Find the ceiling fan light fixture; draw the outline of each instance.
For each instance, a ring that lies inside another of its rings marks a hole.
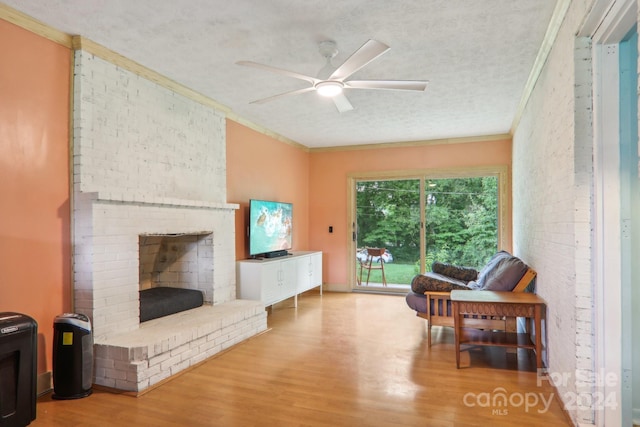
[[[333,97],[339,95],[343,90],[344,85],[340,82],[336,81],[323,81],[316,84],[315,87],[319,95],[326,97]]]
[[[265,70],[307,82],[305,87],[250,102],[260,104],[284,97],[315,91],[321,96],[330,98],[340,113],[353,110],[353,107],[343,92],[345,88],[350,90],[355,89],[417,91],[423,92],[426,87],[427,81],[409,80],[353,80],[349,78],[372,61],[390,49],[388,45],[371,38],[336,68],[332,65],[331,61],[338,53],[335,42],[330,40],[320,42],[320,53],[326,58],[326,64],[319,72],[317,78],[295,72],[271,66],[250,61],[237,61],[237,65],[249,66]]]

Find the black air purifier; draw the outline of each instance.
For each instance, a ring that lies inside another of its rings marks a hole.
[[[36,366],[37,344],[37,324],[34,319],[22,314],[10,312],[2,312],[0,316],[0,427],[26,426],[36,419]]]
[[[93,362],[93,340],[90,320],[84,314],[66,313],[55,317],[54,322],[53,377],[54,392],[52,396],[55,399],[76,399],[86,397],[92,393]]]

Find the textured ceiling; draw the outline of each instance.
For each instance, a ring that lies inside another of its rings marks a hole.
[[[504,134],[509,132],[529,76],[554,10],[556,0],[351,0],[345,1],[309,0],[1,0],[6,4],[58,30],[92,40],[228,107],[238,116],[308,147],[322,147]],[[339,65],[370,38],[392,46],[389,51],[353,75],[356,79],[390,79],[429,80],[425,92],[404,92],[377,90],[350,90],[346,93],[355,110],[339,114],[332,102],[312,92],[278,99],[264,104],[249,104],[254,100],[304,87],[305,82],[265,71],[236,65],[236,61],[249,60],[314,76],[325,65],[317,44],[324,40],[335,40],[340,51],[332,63]]]

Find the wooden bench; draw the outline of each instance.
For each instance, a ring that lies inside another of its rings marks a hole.
[[[431,346],[431,330],[432,326],[441,326],[454,327],[454,319],[450,299],[450,292],[442,292],[428,291],[424,293],[426,297],[426,313],[418,312],[417,315],[428,321],[428,345]],[[495,317],[467,319],[464,324],[477,329],[500,330],[510,332],[516,332],[517,327],[516,322],[517,318]],[[528,269],[511,292],[524,292],[537,275],[536,271],[528,267]],[[479,290],[471,290],[467,292],[484,292]]]

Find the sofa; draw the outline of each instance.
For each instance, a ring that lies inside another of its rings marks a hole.
[[[428,321],[428,342],[431,346],[431,326],[446,326],[453,327],[454,322],[451,311],[450,294],[451,290],[522,292],[527,290],[533,292],[534,280],[537,273],[520,259],[506,251],[500,251],[493,255],[487,264],[479,271],[473,268],[458,266],[435,261],[432,266],[432,271],[417,275],[411,280],[411,290],[406,296],[406,301],[409,307],[416,311],[417,316],[424,318]],[[516,319],[498,318],[485,318],[477,320],[478,327],[497,330],[516,331]]]

